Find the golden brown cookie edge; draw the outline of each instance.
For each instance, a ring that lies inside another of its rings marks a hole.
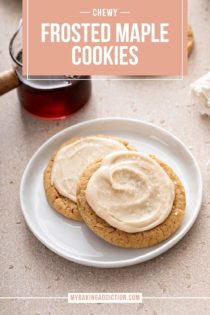
[[[187,43],[188,57],[190,56],[194,46],[194,37],[191,25],[188,25],[188,38]]]

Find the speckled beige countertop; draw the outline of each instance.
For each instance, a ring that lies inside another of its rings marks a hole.
[[[36,119],[21,111],[15,90],[0,98],[0,187],[1,191],[0,204],[0,278],[0,296],[66,296],[67,292],[142,292],[146,296],[191,296],[195,297],[210,296],[210,174],[207,170],[206,164],[210,157],[210,118],[199,116],[198,107],[189,94],[189,86],[194,80],[210,70],[210,0],[189,0],[189,15],[196,39],[196,46],[189,62],[189,75],[182,81],[94,81],[93,86],[93,96],[88,105],[72,117],[66,120],[49,122]],[[134,266],[120,269],[99,269],[81,266],[70,262],[56,255],[43,246],[32,234],[28,229],[21,213],[19,199],[19,185],[21,176],[28,161],[32,155],[44,141],[57,132],[68,126],[89,119],[109,116],[118,116],[134,118],[148,121],[164,127],[175,134],[189,146],[198,161],[203,175],[205,192],[203,204],[200,214],[194,226],[184,239],[172,249],[163,255],[151,261]],[[155,315],[186,314],[194,314],[205,315],[210,313],[210,300],[147,300],[143,305],[77,305],[71,306],[64,300],[51,301],[47,300],[28,301],[20,300],[0,300],[0,314],[7,315],[52,314],[50,315],[75,314],[150,314]],[[8,42],[16,27],[21,14],[21,0],[0,0],[0,71],[10,68],[10,60],[8,52]]]

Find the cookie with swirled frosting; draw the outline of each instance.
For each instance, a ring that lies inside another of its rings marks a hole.
[[[61,146],[56,153],[54,153],[49,162],[47,167],[44,172],[44,187],[47,199],[49,203],[57,212],[70,219],[78,221],[82,221],[82,218],[78,210],[76,198],[76,185],[82,173],[87,166],[97,160],[112,152],[120,150],[136,150],[126,140],[110,136],[96,135],[98,136],[81,137],[74,138],[68,141]]]
[[[81,177],[77,187],[77,200],[80,213],[87,226],[97,235],[106,241],[117,246],[127,248],[140,248],[152,246],[161,242],[169,238],[178,229],[182,222],[184,216],[186,203],[184,187],[179,179],[172,169],[167,165],[153,156],[149,157],[136,152],[121,152],[108,155],[102,160],[94,163],[87,168]]]

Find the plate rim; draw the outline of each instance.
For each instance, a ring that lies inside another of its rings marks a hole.
[[[162,254],[167,251],[180,241],[188,232],[191,228],[195,222],[198,216],[202,204],[203,194],[203,181],[201,172],[197,161],[191,152],[185,144],[175,135],[169,131],[155,124],[142,120],[118,117],[105,117],[103,118],[99,118],[88,120],[74,124],[73,125],[63,129],[56,133],[45,141],[43,143],[33,154],[27,164],[21,177],[19,195],[20,193],[20,199],[21,211],[23,215],[25,221],[28,227],[34,236],[45,246],[50,250],[60,256],[70,261],[83,265],[95,267],[100,268],[117,268],[129,266],[148,261]],[[28,172],[31,166],[36,159],[39,154],[45,147],[47,145],[51,143],[58,138],[63,134],[68,133],[69,130],[72,131],[75,129],[86,126],[91,125],[98,122],[106,122],[109,121],[118,121],[122,122],[135,123],[148,126],[158,130],[170,137],[181,145],[190,157],[193,163],[198,180],[199,186],[197,202],[195,209],[188,224],[187,224],[183,230],[171,239],[168,239],[166,243],[152,251],[147,253],[143,256],[125,259],[118,261],[93,261],[87,258],[70,257],[55,247],[43,237],[41,237],[34,227],[30,219],[27,214],[27,211],[24,205],[23,197],[24,185]]]

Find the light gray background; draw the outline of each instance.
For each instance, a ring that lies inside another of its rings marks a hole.
[[[194,80],[210,70],[210,51],[209,47],[210,29],[210,0],[189,0],[189,18],[194,30],[196,41],[196,45],[189,62],[189,75],[182,81],[134,81],[114,82],[109,80],[93,82],[93,97],[87,106],[67,120],[49,122],[35,119],[20,109],[15,90],[0,98],[0,177],[1,187],[0,210],[1,281],[0,296],[66,296],[68,292],[137,292],[142,291],[144,296],[210,296],[210,262],[209,258],[210,236],[210,185],[209,174],[206,167],[206,163],[210,157],[210,118],[200,117],[198,104],[192,100],[189,94],[189,86]],[[172,132],[188,145],[199,162],[204,180],[205,195],[203,205],[198,219],[193,228],[179,244],[162,256],[143,264],[121,269],[104,270],[81,266],[65,260],[46,249],[31,233],[26,226],[21,213],[19,199],[19,185],[21,176],[26,165],[31,156],[45,140],[64,128],[88,119],[110,116],[118,116],[142,119],[164,127]],[[49,314],[154,314],[207,314],[210,307],[210,301],[205,300],[157,301],[146,300],[143,305],[113,305],[69,306],[66,301],[0,301],[0,314]],[[8,44],[21,16],[21,0],[0,0],[0,71],[10,69],[10,60],[8,52]]]

